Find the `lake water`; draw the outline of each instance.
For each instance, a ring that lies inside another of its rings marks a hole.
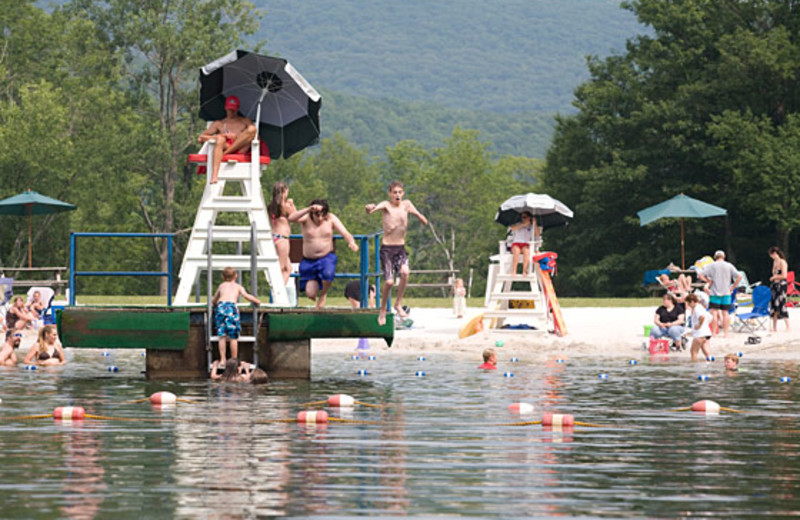
[[[371,517],[420,516],[637,518],[790,516],[800,514],[800,430],[797,404],[798,363],[742,359],[743,372],[726,377],[721,362],[691,364],[684,359],[629,365],[625,359],[573,359],[534,365],[523,357],[515,364],[500,349],[500,370],[480,374],[477,361],[455,360],[452,354],[426,353],[427,361],[417,361],[417,354],[375,352],[376,360],[353,360],[341,353],[314,354],[313,381],[278,381],[262,387],[204,382],[149,382],[143,378],[144,360],[136,350],[102,357],[99,351],[67,352],[73,362],[62,368],[29,372],[20,368],[0,370],[0,415],[49,414],[56,406],[74,404],[93,414],[138,420],[90,420],[62,424],[49,419],[0,421],[0,517],[9,518],[251,518],[277,516]],[[295,417],[304,402],[323,400],[339,392],[386,408],[359,407],[333,416],[379,423],[332,423],[323,428],[276,421]],[[604,425],[554,433],[538,425],[513,426],[512,422],[539,419],[541,411],[573,414],[577,421]],[[159,411],[148,403],[129,403],[163,389],[197,402]],[[713,399],[721,405],[751,413],[710,415],[672,411],[702,399]],[[537,408],[532,416],[513,416],[506,407],[513,402],[529,402]],[[120,367],[118,374],[106,371],[109,363]],[[795,381],[781,384],[780,377],[791,376]],[[701,372],[710,376],[708,381],[697,380]]]

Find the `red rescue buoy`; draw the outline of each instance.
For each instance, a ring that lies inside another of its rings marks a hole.
[[[355,403],[355,399],[351,396],[346,394],[337,394],[329,397],[327,402],[328,406],[335,407],[346,408],[353,407]]]
[[[573,415],[567,414],[555,414],[547,413],[542,415],[542,426],[551,427],[573,427],[575,423]]]
[[[708,400],[702,400],[692,404],[691,409],[695,412],[699,412],[707,414],[719,414],[720,410],[720,405],[714,401]]]
[[[85,410],[81,407],[77,407],[68,406],[64,407],[58,407],[54,409],[53,416],[54,419],[67,421],[72,420],[83,420],[85,415]]]
[[[177,400],[176,395],[170,392],[162,391],[155,393],[151,395],[149,399],[152,405],[162,405],[175,404]]]
[[[297,416],[297,422],[305,424],[326,424],[328,421],[328,416],[327,412],[323,411],[300,411]]]
[[[510,412],[517,414],[531,414],[534,410],[534,406],[529,403],[519,402],[517,403],[512,403],[509,407]]]

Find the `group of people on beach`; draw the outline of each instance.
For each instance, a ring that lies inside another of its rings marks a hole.
[[[673,281],[665,274],[658,280],[667,291],[663,296],[662,305],[656,309],[653,326],[650,332],[651,340],[669,337],[675,350],[683,350],[687,334],[691,336],[691,358],[696,361],[700,352],[709,357],[708,344],[713,335],[718,332],[727,337],[732,313],[735,308],[737,290],[743,278],[742,273],[726,259],[725,251],[719,250],[714,253],[714,260],[702,266],[693,266],[696,276],[702,282],[696,290],[689,275],[682,273]],[[789,330],[786,294],[787,290],[787,264],[784,252],[779,247],[770,247],[767,253],[773,261],[770,283],[771,296],[770,311],[773,325],[772,330],[776,332],[778,321],[782,319]]]

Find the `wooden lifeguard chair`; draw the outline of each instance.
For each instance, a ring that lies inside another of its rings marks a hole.
[[[207,181],[198,209],[179,274],[180,282],[174,301],[178,306],[187,304],[193,286],[197,281],[201,271],[209,268],[220,271],[228,266],[238,270],[251,269],[251,255],[212,254],[214,242],[228,242],[243,243],[251,241],[251,226],[255,225],[256,268],[263,271],[270,287],[273,305],[288,306],[290,302],[284,285],[260,180],[261,172],[270,161],[269,156],[260,156],[260,142],[256,138],[251,144],[250,155],[236,154],[223,156],[217,183],[212,185]],[[198,154],[189,154],[189,161],[205,165],[208,180],[212,169],[213,142],[206,142]],[[216,220],[219,213],[245,213],[251,225],[244,226],[216,226]],[[238,182],[241,187],[241,195],[223,195],[227,182]],[[209,242],[209,229],[213,235],[213,242]]]
[[[489,320],[488,328],[501,330],[507,319],[516,323],[530,325],[531,329],[512,329],[516,331],[523,330],[539,333],[547,333],[552,327],[548,310],[548,303],[542,283],[542,272],[538,262],[533,261],[533,256],[538,252],[541,239],[537,237],[530,245],[529,275],[512,274],[512,255],[508,248],[506,241],[499,241],[499,253],[490,257],[491,262],[488,269],[485,302],[484,320]],[[515,288],[513,284],[522,285],[523,289]]]

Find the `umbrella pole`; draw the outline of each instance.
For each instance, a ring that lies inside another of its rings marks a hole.
[[[684,218],[681,218],[681,252],[682,270],[685,270],[685,252],[684,229]]]
[[[32,268],[32,248],[31,244],[32,232],[32,207],[29,207],[29,232],[28,249],[29,269]]]

